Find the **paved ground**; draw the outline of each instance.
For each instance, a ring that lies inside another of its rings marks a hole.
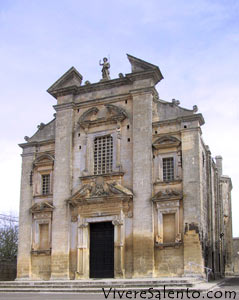
[[[73,300],[77,299],[81,300],[116,299],[153,299],[197,299],[223,299],[221,300],[230,299],[234,299],[239,300],[239,277],[237,278],[229,278],[224,281],[219,287],[214,287],[210,292],[206,293],[201,293],[197,291],[187,294],[185,291],[183,295],[180,292],[177,296],[177,292],[172,291],[171,294],[165,297],[163,293],[159,294],[155,294],[154,297],[149,293],[138,295],[140,294],[134,295],[134,291],[132,291],[132,294],[125,295],[122,297],[112,294],[106,298],[103,293],[101,295],[87,294],[58,294],[36,293],[15,293],[17,294],[11,293],[0,294],[0,300],[11,300]]]

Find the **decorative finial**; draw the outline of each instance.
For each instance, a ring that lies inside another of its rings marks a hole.
[[[91,84],[89,80],[86,80],[85,83],[85,85],[87,85]]]
[[[119,78],[123,78],[124,77],[123,73],[120,73],[118,74]]]
[[[24,139],[27,143],[29,141],[29,137],[27,136],[25,136]]]
[[[180,101],[175,99],[172,99],[172,103],[176,106],[180,105]]]
[[[193,107],[193,111],[195,114],[198,110],[198,109],[197,105],[194,105]]]
[[[105,80],[110,80],[110,75],[108,74],[110,74],[109,70],[110,66],[110,63],[109,63],[107,58],[105,57],[103,58],[103,62],[102,64],[100,59],[99,64],[101,67],[102,65],[102,81]]]
[[[44,123],[40,123],[37,127],[40,131],[42,129],[46,126],[45,125]]]

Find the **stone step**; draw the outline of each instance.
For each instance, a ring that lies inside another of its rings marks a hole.
[[[83,288],[50,288],[46,290],[46,289],[40,287],[32,288],[28,287],[23,289],[19,288],[0,288],[0,293],[22,293],[20,292],[26,293],[37,292],[42,293],[40,292],[55,293],[79,293],[83,294],[84,293],[95,294],[95,293],[104,295],[102,288],[92,288],[90,289],[82,287]],[[164,292],[166,293],[173,290],[174,291],[187,291],[191,292],[195,289],[192,288],[188,289],[187,287],[179,286],[173,286],[175,287],[163,289],[163,287],[159,288],[151,288],[151,292],[153,293]],[[131,291],[132,293],[144,291],[147,293],[145,294],[151,295],[149,291],[149,287],[136,287],[134,288],[122,288],[116,289],[116,294],[124,292]],[[109,290],[109,289],[105,288],[105,293],[108,294]],[[115,289],[112,289],[110,294],[111,296],[114,290]]]
[[[29,287],[36,286],[71,286],[69,287],[76,286],[95,287],[108,286],[112,286],[116,287],[121,286],[153,286],[174,285],[192,285],[192,283],[188,281],[146,281],[148,282],[142,281],[136,281],[114,282],[102,281],[96,282],[98,281],[92,282],[76,281],[64,282],[66,281],[61,282],[57,281],[52,282],[50,281],[32,281],[24,282],[20,281],[10,282],[9,282],[4,281],[0,282],[0,287],[3,286],[31,286]]]
[[[44,289],[53,288],[86,288],[90,289],[95,288],[102,288],[100,287],[109,288],[111,287],[116,288],[136,288],[144,287],[142,288],[155,287],[173,287],[177,286],[188,287],[192,287],[193,285],[189,283],[185,284],[174,284],[170,283],[172,284],[164,284],[142,285],[125,285],[121,284],[115,285],[89,285],[91,286],[85,285],[73,285],[75,284],[69,285],[53,285],[55,284],[47,285],[16,285],[10,284],[12,285],[4,284],[6,285],[1,285],[0,288],[22,288],[20,289],[29,288],[40,288]]]

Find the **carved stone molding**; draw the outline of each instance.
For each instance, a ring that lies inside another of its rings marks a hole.
[[[89,224],[88,222],[80,224],[79,225],[78,227],[81,228],[86,228],[90,225]]]
[[[105,183],[103,179],[99,180],[96,180],[90,184],[83,185],[78,192],[76,192],[69,200],[68,198],[68,202],[74,206],[77,206],[78,203],[87,202],[89,203],[94,201],[95,200],[99,200],[106,201],[110,199],[115,199],[128,200],[133,198],[133,193],[127,188],[121,185],[116,182],[110,183]]]
[[[168,200],[181,199],[183,198],[182,192],[170,189],[165,189],[165,190],[157,192],[152,198],[152,201],[155,202]],[[162,205],[164,205],[163,203]]]
[[[163,220],[163,216],[169,214],[174,214],[175,216],[175,240],[174,240],[173,244],[176,243],[181,243],[181,239],[182,241],[179,225],[179,217],[180,200],[167,200],[160,202],[156,202],[157,214],[157,224],[158,222],[157,230],[156,241],[155,239],[156,245],[163,245],[164,247],[164,235]],[[169,247],[172,243],[168,243],[169,245],[168,245]]]
[[[78,216],[71,216],[71,222],[77,222],[78,220]]]
[[[36,203],[30,208],[30,212],[36,214],[34,213],[43,212],[49,212],[53,211],[54,207],[52,203],[53,202],[47,201],[44,202]]]
[[[112,220],[112,224],[115,226],[119,226],[123,225],[123,220],[122,220],[114,219],[116,220]]]
[[[172,136],[166,135],[164,135],[153,142],[153,148],[157,149],[161,149],[168,148],[176,147],[180,146],[181,142],[178,138]]]
[[[129,117],[124,109],[114,105],[110,104],[105,104],[104,106],[107,110],[109,114],[108,116],[102,117],[97,118],[93,120],[91,120],[91,116],[93,115],[97,115],[99,111],[100,110],[96,107],[91,108],[82,114],[78,121],[79,126],[83,128],[83,129],[95,126],[98,126],[102,124],[106,124],[117,123],[122,122],[125,118]]]

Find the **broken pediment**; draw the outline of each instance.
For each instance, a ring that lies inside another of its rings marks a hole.
[[[169,189],[165,189],[167,190],[157,192],[152,198],[152,201],[156,202],[159,201],[171,200],[178,199],[182,199],[182,192],[177,191]]]
[[[75,193],[68,201],[74,206],[78,203],[83,201],[84,203],[85,201],[89,203],[95,200],[104,200],[122,198],[129,199],[133,198],[133,193],[127,188],[115,182],[111,183],[107,183],[101,182],[99,183],[95,182],[92,184],[83,185],[80,190]]]
[[[160,149],[172,147],[177,147],[181,144],[180,140],[175,137],[167,135],[166,135],[159,138],[153,143],[153,147],[156,149]]]
[[[52,202],[45,201],[45,202],[36,203],[30,208],[30,212],[34,213],[41,212],[45,212],[52,211],[54,208],[53,204],[52,203]]]
[[[131,67],[132,73],[145,72],[149,71],[154,72],[157,78],[157,82],[163,79],[163,78],[162,74],[160,70],[157,66],[140,59],[128,54],[127,55],[128,59],[131,65]]]
[[[92,126],[98,126],[102,124],[106,124],[122,122],[124,119],[128,117],[126,112],[124,109],[114,105],[110,104],[105,104],[103,108],[100,110],[96,107],[91,108],[84,112],[80,118],[79,117],[78,124],[83,128],[88,128]]]
[[[49,93],[53,96],[56,97],[59,90],[71,87],[77,87],[81,86],[82,80],[83,78],[81,74],[73,67],[71,67],[68,71],[59,78],[47,91]]]

